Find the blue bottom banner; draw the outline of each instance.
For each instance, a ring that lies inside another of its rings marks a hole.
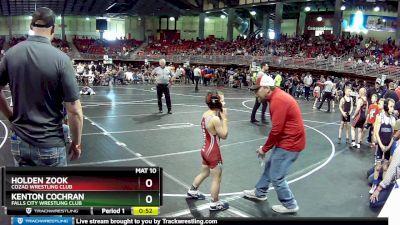
[[[11,220],[12,225],[47,225],[51,224],[62,225],[73,225],[73,217],[12,217]]]

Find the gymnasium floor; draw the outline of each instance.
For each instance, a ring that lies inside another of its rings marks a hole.
[[[200,86],[200,92],[194,93],[194,86],[174,85],[171,89],[172,115],[166,114],[165,100],[163,100],[164,114],[158,114],[156,95],[154,85],[131,85],[112,87],[95,87],[96,96],[82,96],[84,115],[83,144],[83,154],[79,161],[70,162],[69,166],[159,166],[164,168],[164,204],[160,210],[160,216],[211,217],[281,217],[270,209],[272,205],[279,203],[274,190],[270,191],[269,200],[261,202],[244,199],[240,194],[242,190],[253,188],[263,170],[254,151],[265,142],[271,125],[253,124],[249,122],[251,109],[254,103],[254,96],[246,89],[233,89],[229,88],[224,90],[229,119],[229,139],[221,141],[221,150],[224,162],[221,190],[221,199],[229,201],[231,208],[223,212],[210,213],[208,209],[208,200],[196,201],[183,198],[194,177],[199,171],[201,163],[200,150],[202,143],[202,136],[200,126],[201,114],[208,109],[204,102],[204,96],[208,87]],[[306,148],[291,168],[288,178],[292,190],[300,206],[299,212],[293,215],[284,215],[293,217],[376,217],[378,213],[368,209],[368,189],[366,178],[366,171],[373,163],[373,152],[364,144],[360,150],[350,149],[344,144],[337,144],[337,133],[339,122],[339,113],[328,113],[312,110],[312,103],[299,100],[306,128],[307,138]],[[12,166],[9,140],[5,138],[7,122],[3,120],[0,129],[0,165]],[[204,193],[209,193],[210,177],[199,188]]]

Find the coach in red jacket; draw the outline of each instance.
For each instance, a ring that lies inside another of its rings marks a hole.
[[[265,167],[264,172],[253,190],[245,190],[243,195],[247,197],[260,200],[266,200],[269,187],[271,182],[275,189],[282,205],[276,205],[272,206],[273,210],[279,213],[292,213],[297,212],[299,208],[294,196],[289,187],[285,178],[290,166],[298,157],[300,153],[305,147],[306,138],[303,121],[298,103],[294,98],[274,85],[274,80],[270,77],[265,75],[258,78],[255,84],[250,89],[254,91],[260,102],[266,100],[270,103],[270,112],[272,124],[272,128],[266,143],[257,150],[258,157],[263,159],[267,151],[272,150],[270,157],[267,161]]]

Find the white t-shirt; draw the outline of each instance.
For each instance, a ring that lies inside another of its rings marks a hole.
[[[311,76],[306,76],[304,79],[304,84],[306,87],[310,87],[312,84],[313,80]]]
[[[78,65],[77,68],[77,73],[83,73],[84,72],[84,68],[83,65]]]
[[[326,92],[332,92],[333,87],[333,83],[329,80],[330,81],[325,81],[324,84],[325,85],[324,90]]]
[[[196,67],[193,72],[194,73],[194,77],[201,77],[201,71],[199,67]]]
[[[176,71],[176,76],[179,77],[181,76],[182,72],[181,68],[178,68]]]

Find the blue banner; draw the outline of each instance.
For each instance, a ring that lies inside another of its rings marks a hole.
[[[51,224],[62,225],[73,225],[73,217],[12,217],[11,221],[12,223],[12,225],[47,225]]]

